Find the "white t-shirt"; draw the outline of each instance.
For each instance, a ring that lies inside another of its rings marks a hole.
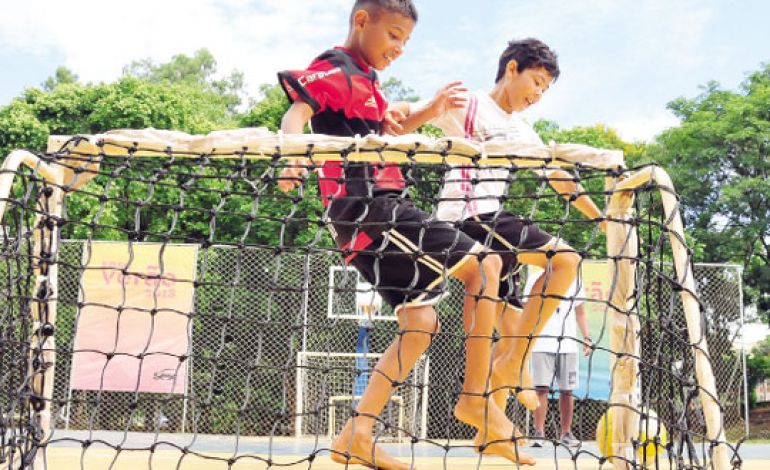
[[[532,352],[563,353],[579,353],[578,342],[575,309],[585,302],[585,295],[582,285],[578,288],[578,279],[571,286],[560,305],[548,321],[533,345]],[[525,303],[531,294],[532,287],[543,271],[533,271],[529,275],[524,291]],[[558,336],[564,337],[560,342]]]
[[[446,136],[467,138],[480,142],[495,140],[508,140],[532,144],[542,144],[540,137],[519,115],[505,112],[487,92],[477,91],[468,94],[468,100],[464,108],[453,109],[429,122],[442,129]],[[440,192],[440,201],[437,208],[437,216],[439,220],[452,221],[461,220],[480,214],[495,212],[500,209],[500,197],[507,193],[511,174],[508,167],[477,167],[453,166],[445,176],[444,184]],[[416,104],[417,108],[426,102]],[[479,182],[472,184],[474,179]]]

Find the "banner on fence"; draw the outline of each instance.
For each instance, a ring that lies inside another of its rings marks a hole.
[[[610,311],[608,302],[612,284],[607,260],[584,260],[581,264],[581,272],[583,287],[586,297],[585,308],[589,331],[594,343],[598,346],[588,358],[580,354],[579,367],[579,373],[580,377],[578,390],[575,391],[575,396],[583,398],[591,398],[599,400],[608,400],[610,396],[610,354],[609,350],[610,342]]]
[[[191,326],[190,314],[192,310],[197,249],[196,245],[167,245],[151,243],[94,242],[85,250],[80,292],[80,305],[74,343],[71,385],[72,389],[167,393],[184,394],[187,386],[188,360],[184,359],[189,353]]]

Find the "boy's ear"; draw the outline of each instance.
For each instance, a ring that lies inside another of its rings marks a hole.
[[[351,27],[355,30],[359,30],[363,28],[365,24],[369,21],[370,17],[369,13],[363,9],[355,11],[352,17],[352,22]]]
[[[515,77],[518,73],[518,62],[514,59],[512,59],[507,63],[506,68],[506,73],[510,72]]]

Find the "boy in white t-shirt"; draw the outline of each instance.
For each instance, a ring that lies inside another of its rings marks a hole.
[[[532,374],[540,405],[534,412],[534,433],[532,447],[542,447],[545,434],[545,424],[548,408],[548,393],[555,389],[559,391],[560,432],[558,441],[565,446],[574,447],[580,443],[571,432],[571,426],[574,409],[574,398],[572,393],[578,386],[578,355],[581,344],[584,355],[589,356],[593,350],[584,306],[585,296],[581,280],[577,279],[571,286],[565,298],[551,317],[544,325],[532,348]],[[531,272],[524,290],[524,300],[533,295],[532,289],[540,273]],[[582,340],[577,335],[577,327],[581,329]]]
[[[453,166],[447,173],[436,215],[439,219],[459,223],[461,230],[475,239],[486,243],[503,258],[500,287],[498,325],[501,339],[495,351],[495,362],[491,385],[496,403],[504,410],[509,387],[516,391],[519,401],[532,411],[540,405],[528,368],[531,349],[529,335],[536,336],[557,307],[577,275],[580,255],[566,243],[542,230],[529,220],[502,209],[501,201],[508,192],[511,172],[509,167]],[[517,113],[538,102],[560,71],[556,55],[548,46],[535,38],[510,42],[500,58],[495,86],[490,92],[469,92],[457,82],[450,83],[439,91],[431,101],[399,109],[406,115],[400,120],[405,134],[427,122],[436,125],[448,136],[458,136],[480,141],[505,140],[536,144],[543,144],[538,135]],[[600,226],[604,228],[602,213],[571,175],[563,170],[539,171],[547,177],[550,185],[589,218],[600,222]],[[521,264],[539,267],[544,270],[533,287],[535,294],[523,306],[519,300],[518,271]]]

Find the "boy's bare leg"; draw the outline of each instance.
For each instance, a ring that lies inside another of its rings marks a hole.
[[[518,317],[522,314],[522,310],[504,302],[497,302],[497,319],[496,326],[500,337],[493,352],[493,368],[490,389],[494,401],[498,408],[505,412],[507,407],[507,400],[510,393],[510,388],[505,384],[511,381],[504,378],[507,371],[502,370],[498,370],[498,360],[503,356],[504,352],[513,347],[514,328]],[[515,428],[516,443],[520,446],[524,446],[528,443],[518,428]],[[474,442],[474,447],[480,446],[483,442],[482,432],[478,432],[475,437]],[[522,386],[526,387],[527,382],[531,384],[531,378],[527,370],[526,376],[522,376]],[[528,390],[522,390],[519,395],[532,392]]]
[[[512,371],[503,368],[503,363],[497,361],[505,356],[507,352],[512,350],[515,345],[515,339],[519,334],[518,326],[521,321],[522,310],[500,302],[498,309],[498,330],[500,338],[494,357],[492,382],[491,387],[494,392],[495,401],[501,409],[505,410],[508,396],[511,390],[507,384],[518,384],[513,390],[518,400],[527,408],[533,411],[532,405],[537,399],[528,365],[524,364],[519,369],[520,374],[516,374]]]
[[[535,465],[534,458],[517,450],[518,446],[512,441],[514,434],[514,426],[501,409],[496,404],[489,392],[491,380],[493,332],[495,325],[497,307],[495,298],[498,293],[501,259],[495,255],[488,255],[479,261],[466,262],[454,275],[465,283],[464,326],[467,337],[466,346],[465,378],[461,395],[455,407],[454,413],[457,419],[476,428],[481,436],[479,450],[486,453],[492,453],[521,464]]]
[[[518,253],[518,259],[523,264],[540,266],[544,271],[533,287],[529,297],[525,302],[523,312],[514,326],[512,346],[502,354],[495,365],[495,371],[508,371],[502,378],[510,387],[520,390],[532,390],[528,369],[532,348],[530,337],[538,336],[577,276],[580,256],[566,244],[560,243],[556,245],[551,243],[534,252]],[[518,398],[521,403],[530,410],[536,409],[539,404],[536,393],[519,393]],[[548,256],[549,250],[553,256]]]
[[[375,367],[368,384],[357,406],[357,415],[347,421],[340,433],[333,441],[331,447],[333,461],[344,464],[358,464],[373,468],[389,470],[405,470],[412,467],[394,458],[374,443],[372,436],[374,424],[391,396],[394,382],[403,382],[419,358],[428,348],[434,335],[438,332],[439,326],[435,310],[428,305],[418,307],[407,307],[399,309],[399,319],[400,333],[385,351]]]

